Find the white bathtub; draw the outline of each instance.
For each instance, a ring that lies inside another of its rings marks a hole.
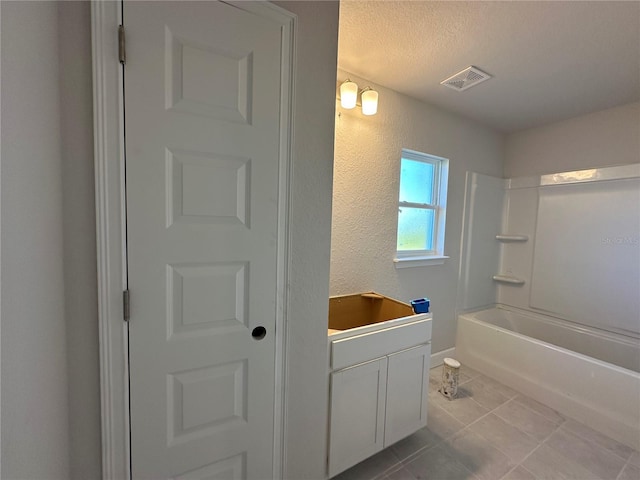
[[[638,339],[598,331],[541,315],[501,306],[494,308],[459,315],[456,344],[456,355],[461,362],[518,390],[570,417],[636,449],[640,449],[640,347]]]

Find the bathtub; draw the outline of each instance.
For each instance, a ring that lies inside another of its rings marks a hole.
[[[461,362],[553,408],[558,411],[640,451],[640,344],[639,339],[601,331],[553,318],[509,307],[499,305],[494,308],[459,314],[456,343],[456,355]]]

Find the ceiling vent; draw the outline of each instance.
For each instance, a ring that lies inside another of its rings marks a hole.
[[[458,91],[463,91],[491,78],[492,76],[472,66],[470,66],[460,72],[440,82],[440,84],[455,90]]]

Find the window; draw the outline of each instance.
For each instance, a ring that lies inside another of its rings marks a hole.
[[[401,156],[397,241],[397,249],[395,261],[397,268],[444,263],[444,241],[448,171],[448,160],[443,158],[409,150],[403,148]]]

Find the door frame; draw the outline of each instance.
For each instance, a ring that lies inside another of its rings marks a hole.
[[[118,50],[118,27],[122,22],[122,0],[93,0],[91,6],[94,130],[94,155],[95,177],[99,337],[100,359],[102,459],[102,479],[131,479],[129,404],[128,327],[124,319],[123,291],[127,290],[126,249],[126,226],[124,160],[124,66],[119,63]],[[278,212],[277,284],[275,343],[274,478],[283,478],[286,452],[284,444],[285,410],[289,399],[285,386],[287,358],[287,313],[289,309],[288,280],[290,269],[289,237],[291,174],[293,135],[294,85],[296,66],[295,37],[297,16],[267,1],[227,3],[280,23],[282,31],[281,101]]]

